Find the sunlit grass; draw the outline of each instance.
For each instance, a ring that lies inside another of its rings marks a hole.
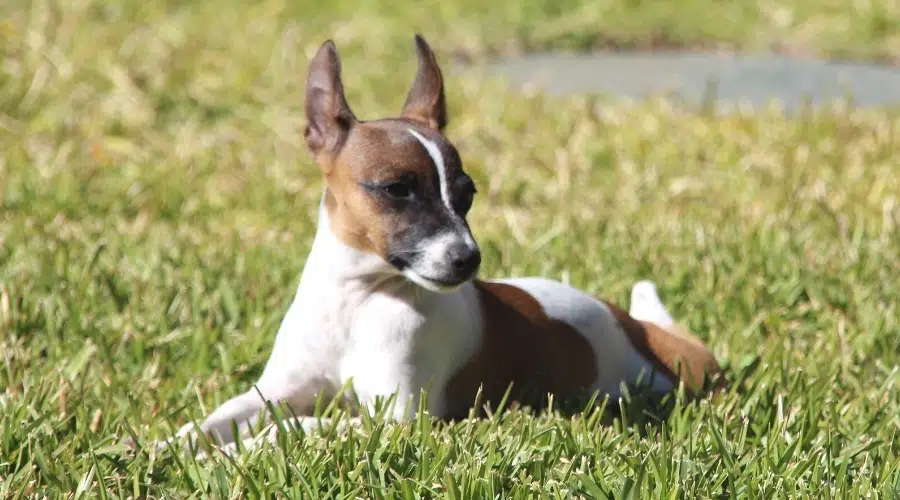
[[[471,1],[368,4],[269,1],[200,4],[80,1],[74,2],[5,2],[0,14],[0,252],[0,496],[259,497],[388,498],[599,497],[671,498],[888,497],[898,494],[900,317],[900,169],[895,158],[900,139],[897,113],[834,106],[788,118],[774,108],[722,116],[680,109],[662,101],[639,102],[516,95],[459,69],[448,70],[449,134],[480,189],[470,221],[485,256],[483,277],[534,274],[561,279],[624,305],[636,279],[654,278],[673,312],[710,344],[737,385],[719,401],[678,406],[662,425],[638,408],[611,422],[595,410],[574,417],[513,411],[482,421],[440,427],[426,419],[392,426],[377,418],[349,434],[289,438],[238,458],[196,463],[184,456],[130,450],[121,444],[129,436],[146,445],[250,386],[261,371],[309,250],[321,182],[302,144],[302,97],[307,59],[325,38],[335,38],[344,60],[345,81],[352,108],[364,119],[398,112],[414,72],[412,31],[424,32],[448,69],[454,56],[532,48],[646,44],[653,40],[758,49],[781,46],[829,54],[897,57],[900,16],[897,5],[721,3],[531,2],[486,7]]]

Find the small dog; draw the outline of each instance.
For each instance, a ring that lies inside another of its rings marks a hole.
[[[659,299],[653,282],[641,281],[633,287],[630,313],[562,283],[537,277],[488,280],[476,280],[482,257],[465,218],[477,191],[472,179],[464,172],[459,153],[443,133],[447,120],[442,72],[429,45],[418,33],[414,38],[419,68],[400,117],[366,121],[357,120],[344,97],[339,56],[332,40],[324,42],[310,64],[305,97],[306,143],[325,181],[315,238],[293,302],[279,328],[270,358],[255,388],[220,405],[198,428],[226,449],[245,437],[252,424],[262,418],[269,403],[287,405],[296,416],[290,422],[307,430],[318,421],[312,414],[318,397],[335,397],[343,386],[351,387],[357,402],[370,411],[381,397],[394,399],[387,418],[398,420],[415,417],[423,390],[429,395],[424,405],[430,415],[449,420],[468,417],[479,393],[484,404],[499,403],[510,387],[563,397],[588,390],[620,398],[622,388],[644,380],[651,391],[663,394],[681,384],[698,396],[710,379],[725,380],[713,355],[699,340],[679,329]],[[190,423],[175,436],[197,435]]]

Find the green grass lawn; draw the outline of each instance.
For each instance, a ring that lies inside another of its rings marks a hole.
[[[900,113],[841,106],[786,117],[775,108],[722,116],[681,110],[663,101],[636,103],[578,97],[560,101],[514,94],[465,72],[446,70],[452,138],[480,189],[469,220],[485,255],[482,276],[539,275],[557,278],[625,305],[635,280],[653,278],[674,314],[711,345],[736,385],[720,400],[678,405],[663,424],[637,402],[623,403],[622,419],[592,409],[575,417],[513,410],[481,421],[442,427],[425,419],[397,426],[372,419],[363,430],[341,435],[294,437],[236,458],[196,462],[180,455],[129,449],[121,443],[130,436],[145,445],[251,386],[261,371],[309,250],[321,183],[302,142],[302,91],[308,58],[325,38],[335,38],[343,58],[348,98],[361,119],[398,113],[414,73],[413,31],[425,33],[447,69],[454,57],[531,49],[684,44],[889,59],[900,57],[900,5],[896,2],[711,2],[539,0],[501,4],[471,0],[353,3],[274,0],[219,2],[8,0],[0,10],[0,497],[100,497],[497,498],[579,497],[600,498],[890,498],[900,494],[900,318],[900,165]]]

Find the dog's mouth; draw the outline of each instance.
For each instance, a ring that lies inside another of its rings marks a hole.
[[[409,262],[405,259],[399,256],[390,256],[388,259],[388,263],[399,271],[405,271],[409,266]]]
[[[415,252],[397,252],[386,259],[388,263],[409,281],[425,289],[436,292],[453,292],[475,277],[480,267],[480,255],[473,266],[470,261],[469,266],[456,264],[448,257],[448,261],[431,263],[421,261],[422,255]]]
[[[443,293],[455,291],[467,282],[472,280],[477,272],[477,269],[471,273],[462,276],[440,277],[425,274],[416,270],[406,258],[398,256],[393,256],[388,259],[388,263],[402,274],[407,279],[417,285],[428,290]]]
[[[470,276],[457,280],[450,280],[428,277],[418,273],[408,267],[400,273],[410,281],[421,287],[434,292],[445,293],[456,291],[467,282],[471,280],[474,276]]]

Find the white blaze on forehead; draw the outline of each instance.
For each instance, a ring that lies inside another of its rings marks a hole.
[[[421,143],[432,159],[435,165],[438,174],[440,191],[441,197],[445,205],[453,211],[447,178],[446,167],[441,153],[436,143],[426,138],[414,130],[410,128],[408,132]]]

